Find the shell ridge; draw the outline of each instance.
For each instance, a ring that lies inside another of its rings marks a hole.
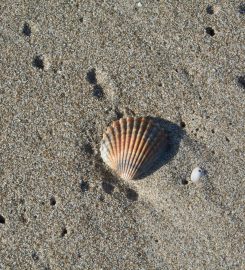
[[[122,149],[122,131],[121,124],[119,120],[117,120],[118,137],[118,151],[117,160],[118,158],[117,166],[117,170],[120,174],[121,161]]]
[[[116,169],[115,164],[116,153],[115,146],[115,136],[114,129],[113,127],[109,127],[111,128],[109,129],[107,135],[108,133],[110,144],[111,142],[111,155],[112,159],[111,161],[111,165],[113,169]]]
[[[126,173],[130,179],[132,177],[132,173],[134,168],[135,162],[137,160],[139,153],[139,152],[142,147],[144,141],[144,137],[145,133],[147,130],[148,123],[146,122],[146,118],[142,118],[141,121],[141,123],[139,129],[137,133],[137,138],[138,142],[135,146],[133,150],[134,154],[135,153],[129,167],[127,169],[127,173]]]
[[[142,118],[139,118],[135,120],[133,128],[132,137],[131,143],[129,149],[129,155],[127,159],[127,166],[125,168],[124,174],[127,179],[131,179],[130,175],[128,173],[129,169],[130,169],[132,164],[132,160],[134,157],[136,153],[134,152],[134,148],[137,147],[138,141],[138,134],[139,128],[141,124],[142,120]]]
[[[119,174],[121,174],[123,169],[123,164],[125,152],[126,136],[127,129],[126,128],[126,119],[121,118],[119,121],[121,126],[122,137],[121,144],[121,153],[119,167]]]
[[[127,169],[129,165],[130,158],[132,153],[132,146],[134,145],[135,139],[135,131],[137,123],[137,119],[134,119],[133,125],[131,130],[129,144],[127,149],[127,153],[125,161],[125,164],[122,174],[125,179],[128,179],[128,176],[126,174]]]
[[[164,141],[163,140],[167,138],[164,135],[164,133],[160,134],[159,135],[155,140],[155,142],[148,154],[145,158],[142,164],[141,163],[141,168],[144,168],[139,176],[142,174],[144,174],[150,167],[155,165],[158,161],[160,158],[162,151],[165,145]],[[158,151],[156,151],[156,149],[161,149]]]
[[[125,151],[125,156],[123,162],[122,170],[121,172],[121,176],[123,177],[125,170],[125,169],[127,165],[127,161],[129,153],[130,145],[130,139],[132,134],[134,123],[134,118],[129,118],[131,117],[127,118],[128,125],[127,123],[126,141],[125,144],[126,144]]]
[[[137,165],[135,168],[135,172],[134,176],[138,175],[139,174],[138,171],[140,170],[141,166],[145,159],[148,154],[149,150],[150,151],[149,149],[150,139],[147,139],[145,146],[143,150],[143,153],[140,155],[138,164]]]
[[[133,176],[140,175],[139,173],[138,173],[142,166],[145,160],[148,156],[150,152],[152,149],[152,145],[153,145],[155,140],[152,140],[152,136],[154,138],[153,134],[154,135],[157,134],[158,130],[156,126],[153,125],[153,130],[148,134],[151,134],[151,136],[148,135],[148,137],[145,144],[144,149],[142,151],[141,155],[140,155],[138,160],[137,165],[135,168],[135,175]]]
[[[127,174],[130,178],[130,176],[132,177],[134,176],[135,168],[135,164],[137,164],[138,159],[140,155],[140,150],[142,150],[143,145],[144,147],[145,138],[150,129],[150,125],[151,126],[149,122],[147,124],[146,119],[145,117],[143,120],[142,118],[143,127],[141,128],[145,128],[143,130],[143,134],[141,134],[140,142],[139,142],[137,150],[136,148],[136,153],[133,160],[132,161],[131,166],[129,166]],[[144,125],[146,121],[146,126],[144,126]],[[140,133],[140,130],[139,131]]]
[[[116,151],[116,169],[117,171],[119,167],[120,155],[120,141],[121,141],[120,137],[120,133],[121,129],[120,126],[119,121],[115,121],[114,124],[115,137]]]
[[[130,178],[130,176],[128,174],[129,169],[132,163],[132,159],[134,158],[135,154],[135,147],[137,147],[138,143],[138,130],[139,130],[141,126],[141,122],[142,118],[137,118],[139,119],[136,119],[133,129],[132,136],[132,140],[128,151],[129,153],[128,157],[127,158],[127,165],[124,169],[124,174],[126,178]],[[139,123],[140,121],[140,125]]]

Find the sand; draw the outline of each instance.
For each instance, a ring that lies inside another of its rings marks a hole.
[[[1,54],[0,71],[0,269],[148,269],[245,269],[244,182],[244,135],[245,49],[244,45],[245,27],[245,6],[239,1],[85,1],[52,0],[43,1],[3,0],[1,4],[0,49]],[[172,153],[167,162],[142,180],[127,182],[117,178],[104,164],[100,158],[99,147],[103,131],[114,120],[129,115],[158,117],[172,139]],[[191,171],[197,166],[201,166],[206,170],[206,174],[197,185],[190,182]]]

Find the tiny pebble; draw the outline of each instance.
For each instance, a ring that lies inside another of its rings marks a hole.
[[[199,167],[197,167],[194,169],[193,170],[191,174],[191,180],[194,184],[195,183],[199,182],[200,178],[204,175],[204,171]]]
[[[137,5],[137,7],[141,8],[142,6],[141,2],[138,2]]]

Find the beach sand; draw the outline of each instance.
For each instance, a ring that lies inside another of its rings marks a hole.
[[[0,269],[146,269],[245,269],[244,182],[244,136],[245,50],[244,46],[245,26],[245,6],[239,1],[205,1],[94,1],[62,0],[38,1],[4,0],[1,4],[0,49],[0,237]],[[150,116],[160,118],[172,141],[172,152],[168,162],[143,179],[136,181],[124,181],[117,178],[101,160],[99,149],[103,132],[112,121],[129,115],[134,116]],[[197,185],[190,182],[191,171],[198,166],[204,167],[206,174]]]

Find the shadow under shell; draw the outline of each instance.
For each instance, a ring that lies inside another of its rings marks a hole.
[[[123,179],[141,179],[151,174],[169,161],[176,154],[179,147],[179,142],[183,136],[183,132],[177,125],[163,119],[150,117],[143,117],[135,118],[129,117],[113,122],[104,134],[101,147],[101,156],[105,163]]]
[[[159,151],[159,155],[157,160],[153,163],[151,167],[147,168],[147,170],[142,171],[142,173],[135,178],[135,180],[139,180],[145,178],[145,177],[150,175],[166,164],[172,160],[177,153],[178,152],[180,143],[183,138],[185,134],[184,130],[181,127],[174,123],[167,120],[161,118],[148,116],[148,118],[152,120],[154,124],[159,125],[160,128],[163,129],[167,136],[166,138],[166,142],[163,146]]]

